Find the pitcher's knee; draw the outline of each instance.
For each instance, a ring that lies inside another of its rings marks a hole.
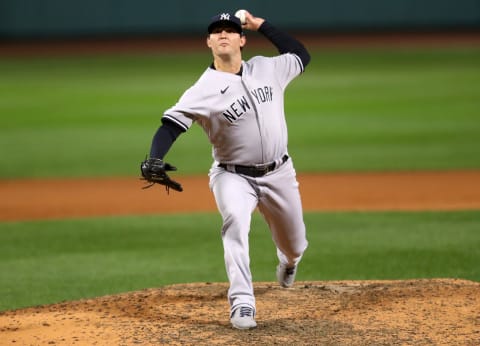
[[[291,244],[287,246],[280,248],[279,249],[284,256],[288,259],[288,262],[295,262],[300,260],[304,253],[309,243],[305,242],[304,243],[298,244]]]
[[[222,238],[238,239],[244,235],[248,235],[249,230],[250,226],[249,220],[244,220],[246,219],[234,214],[230,214],[224,217],[222,229]]]

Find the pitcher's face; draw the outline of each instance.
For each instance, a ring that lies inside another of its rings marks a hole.
[[[214,28],[207,38],[207,45],[212,51],[213,55],[222,57],[223,56],[231,56],[240,53],[241,48],[245,45],[246,41],[246,37],[240,34],[231,26],[226,25]]]

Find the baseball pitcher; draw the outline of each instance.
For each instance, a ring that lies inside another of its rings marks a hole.
[[[182,186],[168,177],[167,172],[176,168],[162,160],[178,136],[188,130],[195,122],[203,128],[213,147],[213,162],[209,175],[210,187],[223,220],[222,237],[226,270],[229,281],[228,299],[230,306],[230,320],[234,328],[243,329],[255,328],[256,305],[250,268],[249,235],[252,213],[257,207],[267,222],[277,249],[279,263],[276,269],[276,276],[280,285],[287,288],[293,285],[298,265],[307,246],[307,242],[300,194],[292,159],[287,152],[287,129],[284,111],[284,92],[289,82],[302,73],[310,60],[309,53],[301,43],[263,19],[252,15],[246,10],[238,17],[229,13],[222,13],[215,16],[210,21],[206,43],[213,55],[213,62],[204,72],[195,84],[185,91],[176,104],[164,112],[162,124],[153,137],[149,158],[142,162],[141,171],[143,178],[152,183],[158,183],[181,192]],[[272,57],[256,56],[247,61],[242,60],[242,49],[248,42],[243,30],[258,31],[278,49],[279,55]]]

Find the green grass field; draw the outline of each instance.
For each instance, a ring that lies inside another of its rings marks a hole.
[[[226,282],[220,233],[220,218],[215,214],[192,215],[107,218],[79,220],[4,223],[0,227],[0,271],[2,278],[0,285],[0,310],[129,291],[175,283],[194,282]],[[461,278],[480,281],[480,211],[472,212],[428,213],[306,213],[305,220],[308,230],[309,246],[298,274],[298,280],[391,279],[434,278]],[[251,235],[252,272],[255,281],[275,281],[276,255],[266,223],[255,213]]]
[[[289,147],[299,172],[480,169],[480,49],[459,48],[455,49],[316,51],[305,75],[294,81],[288,90],[286,106],[290,135]],[[56,177],[133,176],[138,175],[138,165],[149,149],[151,138],[159,124],[161,115],[200,74],[210,61],[209,53],[183,55],[131,55],[49,58],[0,58],[0,179]],[[0,310],[128,291],[180,282],[226,281],[219,230],[221,221],[216,213],[172,216],[101,218],[77,220],[0,223]],[[299,273],[298,280],[389,279],[455,277],[480,281],[480,211],[440,213],[306,213],[310,245]],[[167,158],[180,168],[179,174],[205,174],[211,162],[210,147],[203,133],[195,126],[177,142]],[[272,242],[264,222],[256,215],[252,232],[252,269],[255,281],[273,281],[276,261]]]
[[[480,168],[480,49],[464,49],[454,50],[416,50],[314,52],[312,62],[305,74],[293,82],[287,92],[286,106],[290,135],[289,147],[299,171],[340,171]],[[210,61],[209,54],[117,56],[22,59],[0,59],[0,178],[68,176],[137,175],[137,164],[149,150],[151,139],[158,126],[163,111],[177,101],[183,91],[195,81]],[[211,162],[209,143],[197,125],[187,135],[180,138],[168,156],[180,169],[179,174],[205,173]],[[28,159],[28,171],[24,166]]]

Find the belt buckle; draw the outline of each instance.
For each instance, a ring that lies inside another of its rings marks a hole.
[[[261,176],[265,175],[273,170],[276,167],[271,168],[269,167],[273,164],[270,163],[268,164],[258,164],[254,166],[256,171],[260,174],[261,174]]]

